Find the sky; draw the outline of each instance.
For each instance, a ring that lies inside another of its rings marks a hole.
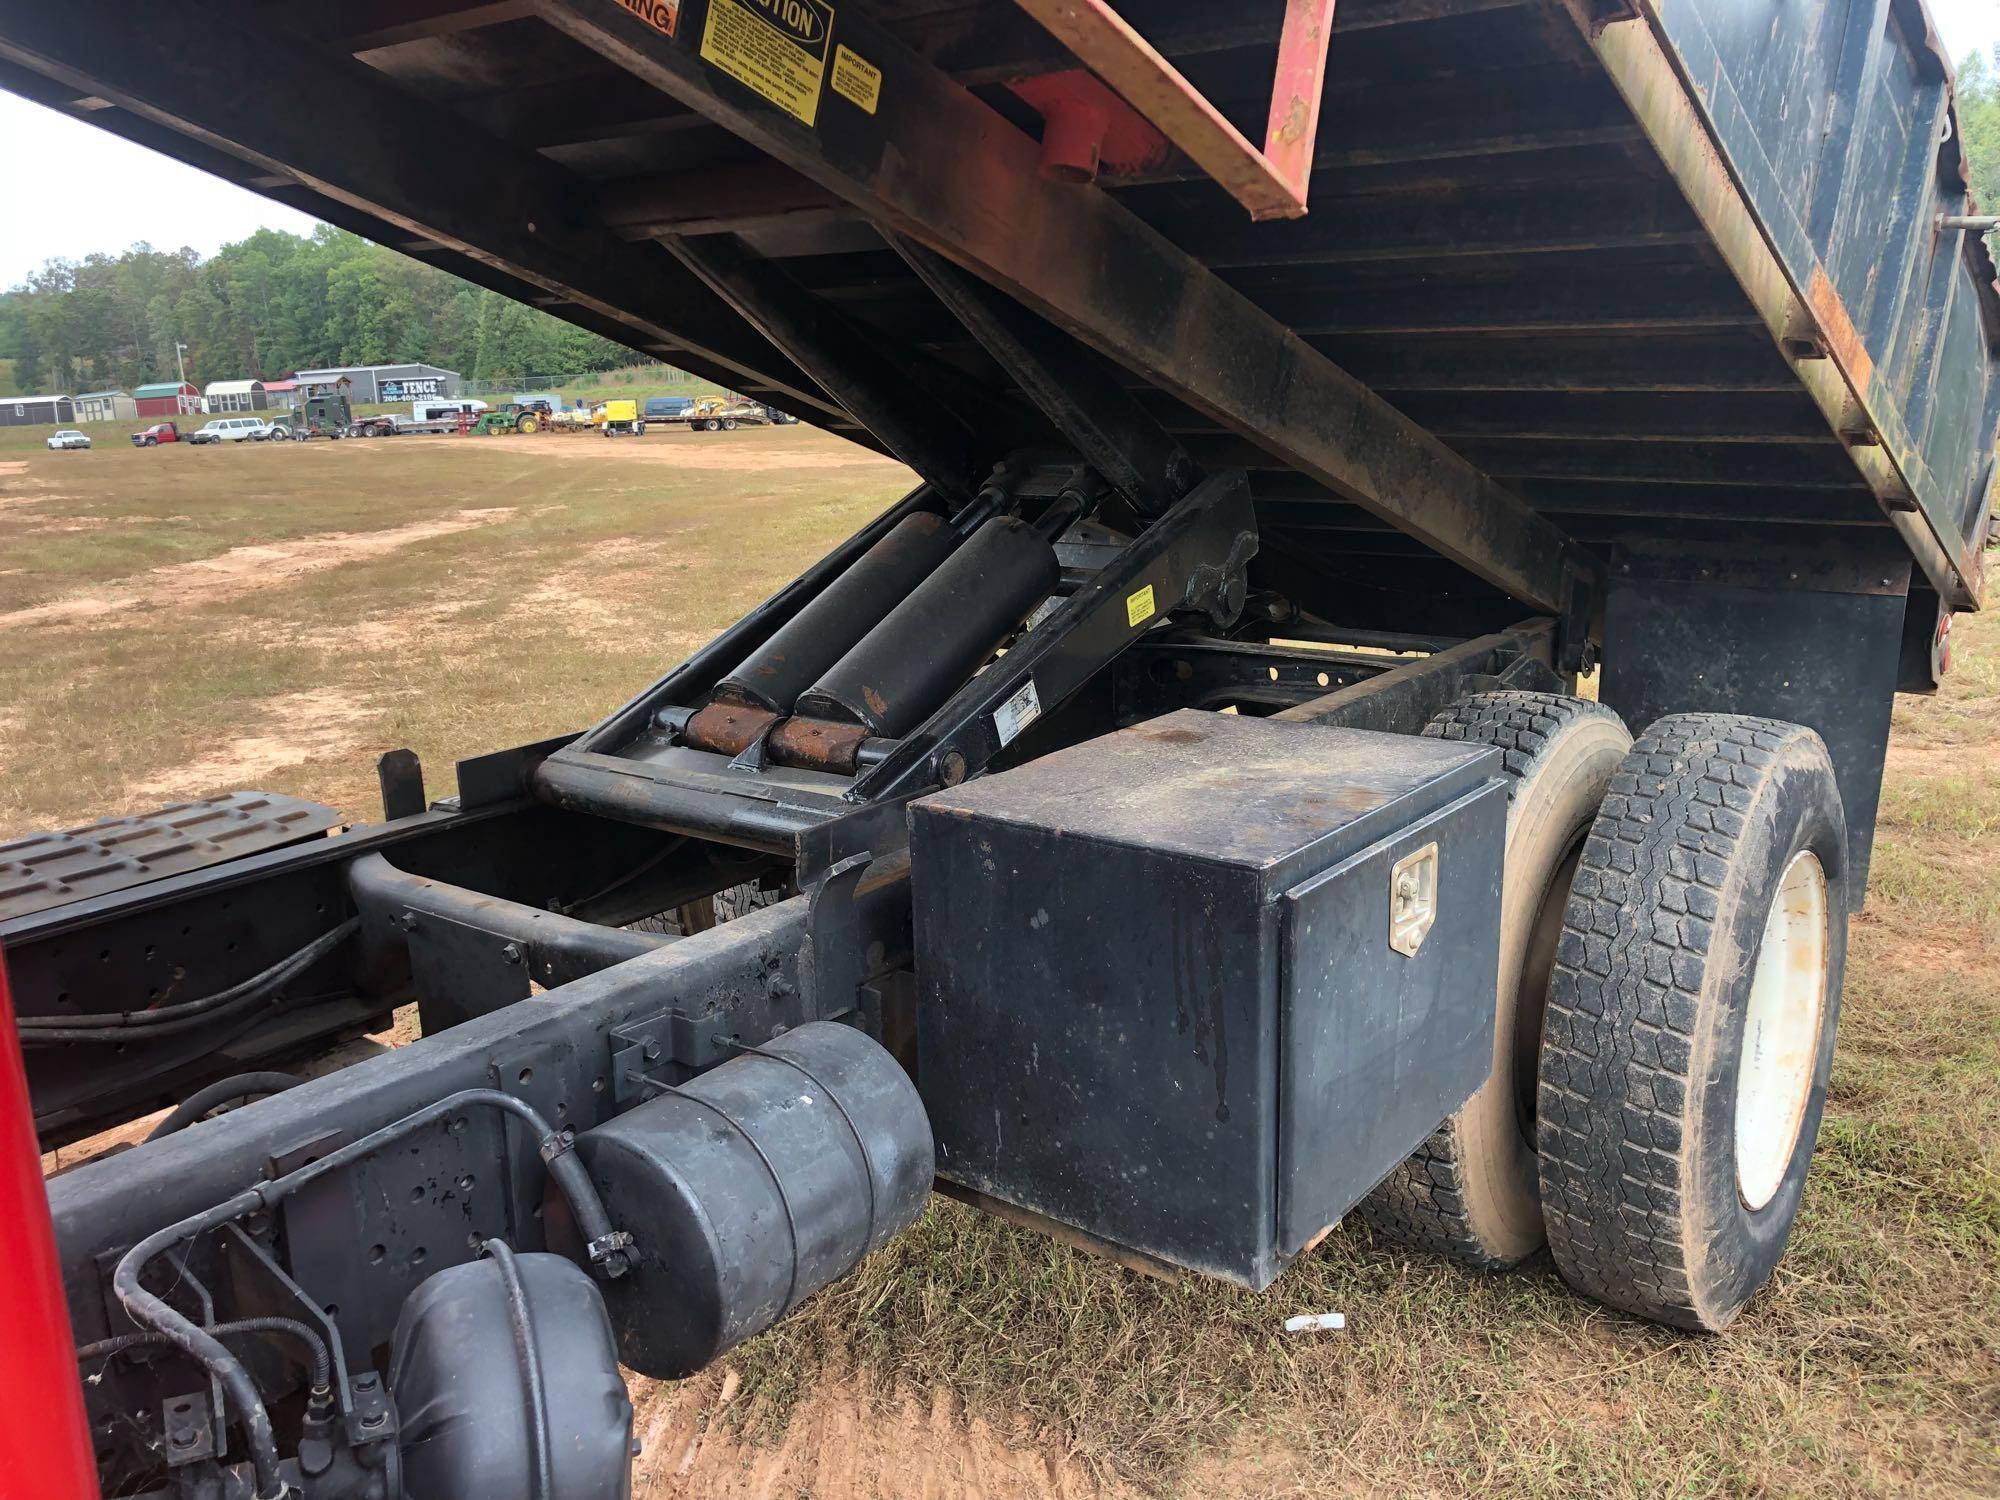
[[[308,233],[314,221],[304,215],[71,118],[0,91],[0,175],[0,288],[15,286],[50,258],[80,259],[95,251],[115,254],[142,240],[163,251],[190,246],[206,255],[263,227]],[[2000,0],[1930,0],[1933,15],[1954,59],[1974,49],[1989,52],[2000,40]]]
[[[93,252],[116,254],[143,240],[162,251],[191,246],[206,255],[265,226],[307,234],[315,222],[312,218],[68,116],[0,90],[0,222],[0,289],[17,285],[52,258],[80,259]]]

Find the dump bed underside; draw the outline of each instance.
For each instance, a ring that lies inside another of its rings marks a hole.
[[[1551,601],[1456,544],[1453,512],[1399,514],[1431,435],[1610,567],[1635,551],[1849,560],[1910,553],[1949,603],[1972,604],[2000,398],[1992,265],[1972,235],[1935,227],[1936,214],[1968,211],[1950,126],[1949,81],[1916,4],[1823,6],[1800,35],[1737,35],[1738,8],[1713,0],[1595,31],[1552,0],[1341,0],[1330,49],[1307,217],[1258,224],[1185,158],[1062,190],[1079,210],[1073,239],[998,166],[958,142],[916,141],[895,104],[920,67],[971,91],[1001,134],[1040,135],[1042,119],[1011,85],[1078,64],[1011,1],[847,0],[833,7],[835,40],[865,38],[886,67],[879,115],[825,92],[810,130],[717,74],[698,97],[663,87],[662,69],[692,65],[705,5],[687,0],[671,40],[614,4],[365,0],[322,10],[222,4],[171,6],[126,30],[93,7],[45,7],[0,21],[0,82],[868,442],[817,382],[693,281],[662,241],[732,233],[912,365],[1007,391],[1006,377],[875,228],[878,188],[902,229],[985,275],[977,238],[1017,230],[1038,247],[1036,266],[991,277],[1122,363],[1129,382],[1205,466],[1249,469],[1266,544],[1259,565],[1308,607],[1354,622],[1475,631]],[[1133,330],[1133,343],[1209,313],[1213,275],[1423,430],[1385,461],[1342,411],[1288,408],[1251,342],[1241,367],[1162,373],[1063,304],[1076,286],[1117,284],[1119,239],[1103,228],[1106,195],[1196,263],[1179,280],[1146,263],[1157,327]],[[1124,13],[1239,129],[1261,138],[1282,5],[1132,0]],[[985,227],[912,219],[941,151],[965,176],[993,172]],[[1356,476],[1297,461],[1313,441],[1358,454]],[[1693,122],[1713,133],[1677,154],[1656,144]],[[1520,514],[1502,508],[1490,526],[1503,550]]]

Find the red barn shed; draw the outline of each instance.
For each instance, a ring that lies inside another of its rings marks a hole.
[[[133,393],[139,418],[169,418],[199,412],[201,408],[199,391],[191,382],[165,382],[139,386]]]

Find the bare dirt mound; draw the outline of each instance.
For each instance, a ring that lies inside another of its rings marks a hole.
[[[169,565],[78,594],[0,615],[0,630],[45,624],[74,624],[134,610],[216,602],[278,587],[321,569],[382,556],[415,543],[505,521],[516,513],[512,507],[458,511],[452,515],[379,531],[326,533],[269,544],[234,547],[215,557]]]
[[[636,1433],[643,1447],[634,1472],[633,1500],[786,1500],[806,1496],[819,1500],[1069,1500],[1107,1494],[1085,1468],[1059,1449],[1018,1442],[965,1415],[942,1390],[922,1398],[910,1391],[881,1399],[846,1381],[815,1384],[811,1397],[792,1413],[781,1436],[767,1446],[753,1443],[728,1425],[726,1409],[737,1396],[735,1372],[712,1370],[682,1383],[632,1379]]]

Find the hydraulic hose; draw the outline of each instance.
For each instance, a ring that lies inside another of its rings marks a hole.
[[[279,1470],[279,1457],[270,1416],[245,1366],[214,1336],[140,1285],[139,1275],[147,1264],[176,1244],[263,1207],[263,1192],[254,1188],[191,1219],[169,1226],[142,1240],[120,1260],[113,1277],[113,1290],[134,1322],[200,1362],[220,1384],[242,1427],[256,1478],[255,1500],[285,1500],[289,1489]]]
[[[211,1083],[179,1103],[144,1139],[149,1142],[177,1132],[198,1121],[209,1111],[223,1104],[252,1097],[273,1095],[300,1085],[307,1080],[293,1074],[276,1071],[263,1071],[237,1075]]]
[[[326,1342],[319,1333],[303,1322],[281,1317],[254,1317],[207,1325],[206,1332],[219,1338],[245,1334],[283,1334],[294,1338],[307,1346],[311,1359],[311,1384],[316,1391],[330,1388],[332,1373],[331,1358]],[[107,1338],[81,1346],[75,1351],[78,1361],[114,1355],[136,1347],[173,1343],[164,1333],[155,1329]]]
[[[452,1094],[270,1182],[254,1185],[231,1199],[146,1236],[120,1259],[112,1277],[112,1290],[135,1325],[158,1334],[202,1363],[223,1387],[242,1424],[257,1479],[256,1500],[283,1500],[285,1493],[270,1416],[245,1367],[215,1337],[141,1285],[141,1275],[149,1263],[174,1246],[260,1210],[268,1210],[306,1184],[372,1154],[417,1129],[468,1107],[493,1107],[514,1115],[532,1130],[550,1176],[564,1196],[586,1243],[589,1261],[609,1278],[627,1271],[630,1237],[614,1230],[597,1188],[573,1152],[573,1134],[552,1130],[540,1114],[524,1101],[496,1090],[471,1089]]]
[[[507,1292],[514,1341],[527,1399],[532,1470],[531,1500],[553,1500],[553,1464],[545,1379],[525,1289],[512,1248],[496,1237],[483,1241],[480,1251],[494,1260]]]
[[[23,1017],[16,1021],[22,1043],[27,1046],[82,1041],[122,1040],[134,1037],[150,1040],[215,1024],[229,1015],[251,1008],[322,959],[358,930],[359,918],[351,918],[256,975],[212,995],[153,1010],[73,1017]]]

